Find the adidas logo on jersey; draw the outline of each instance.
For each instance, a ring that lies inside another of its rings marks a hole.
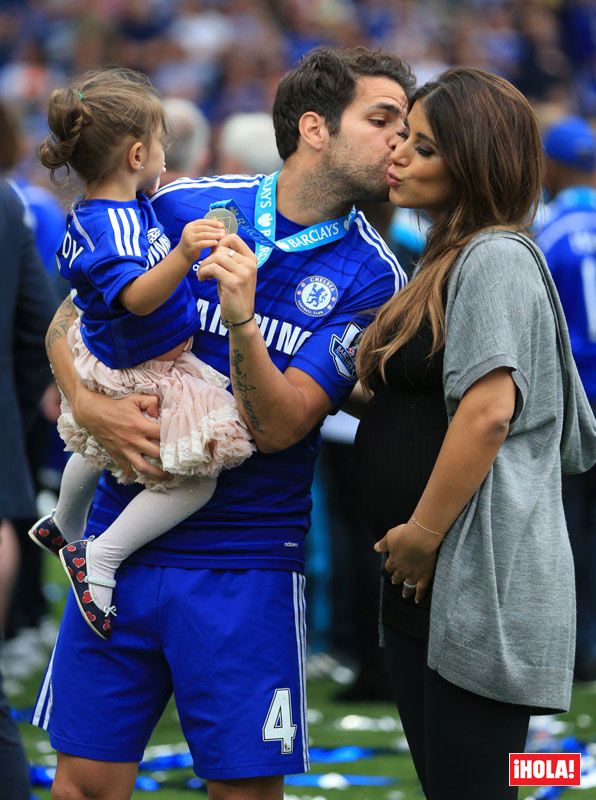
[[[166,256],[168,255],[171,249],[171,243],[168,237],[162,233],[157,240],[152,243],[148,249],[147,260],[149,267],[152,267]],[[150,231],[157,231],[159,235],[159,229],[155,228]]]

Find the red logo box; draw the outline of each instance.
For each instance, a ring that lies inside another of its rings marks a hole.
[[[581,753],[539,753],[535,754],[521,753],[509,753],[509,786],[581,786]]]

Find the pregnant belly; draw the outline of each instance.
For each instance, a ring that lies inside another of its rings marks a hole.
[[[369,404],[359,426],[355,442],[355,449],[361,505],[366,523],[375,538],[383,535],[388,529],[408,520],[417,504],[431,473],[447,429],[447,420],[442,397],[391,392],[377,394]]]

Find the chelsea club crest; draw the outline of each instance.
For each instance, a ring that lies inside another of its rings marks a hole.
[[[295,293],[295,301],[297,306],[301,311],[309,316],[316,317],[321,317],[326,315],[333,309],[337,302],[338,298],[338,290],[334,283],[325,277],[319,276],[310,276],[300,282]]]

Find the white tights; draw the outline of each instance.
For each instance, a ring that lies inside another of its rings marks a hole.
[[[87,568],[90,577],[97,576],[110,581],[123,561],[134,552],[169,530],[197,511],[211,499],[216,486],[216,479],[189,478],[180,485],[165,492],[156,492],[145,489],[135,496],[114,521],[100,536],[89,543],[86,548]],[[84,532],[88,510],[101,472],[89,467],[83,456],[74,453],[69,460],[64,471],[54,519],[65,539],[70,542],[81,538]],[[111,605],[112,589],[89,582],[89,588],[93,601],[101,608]]]

